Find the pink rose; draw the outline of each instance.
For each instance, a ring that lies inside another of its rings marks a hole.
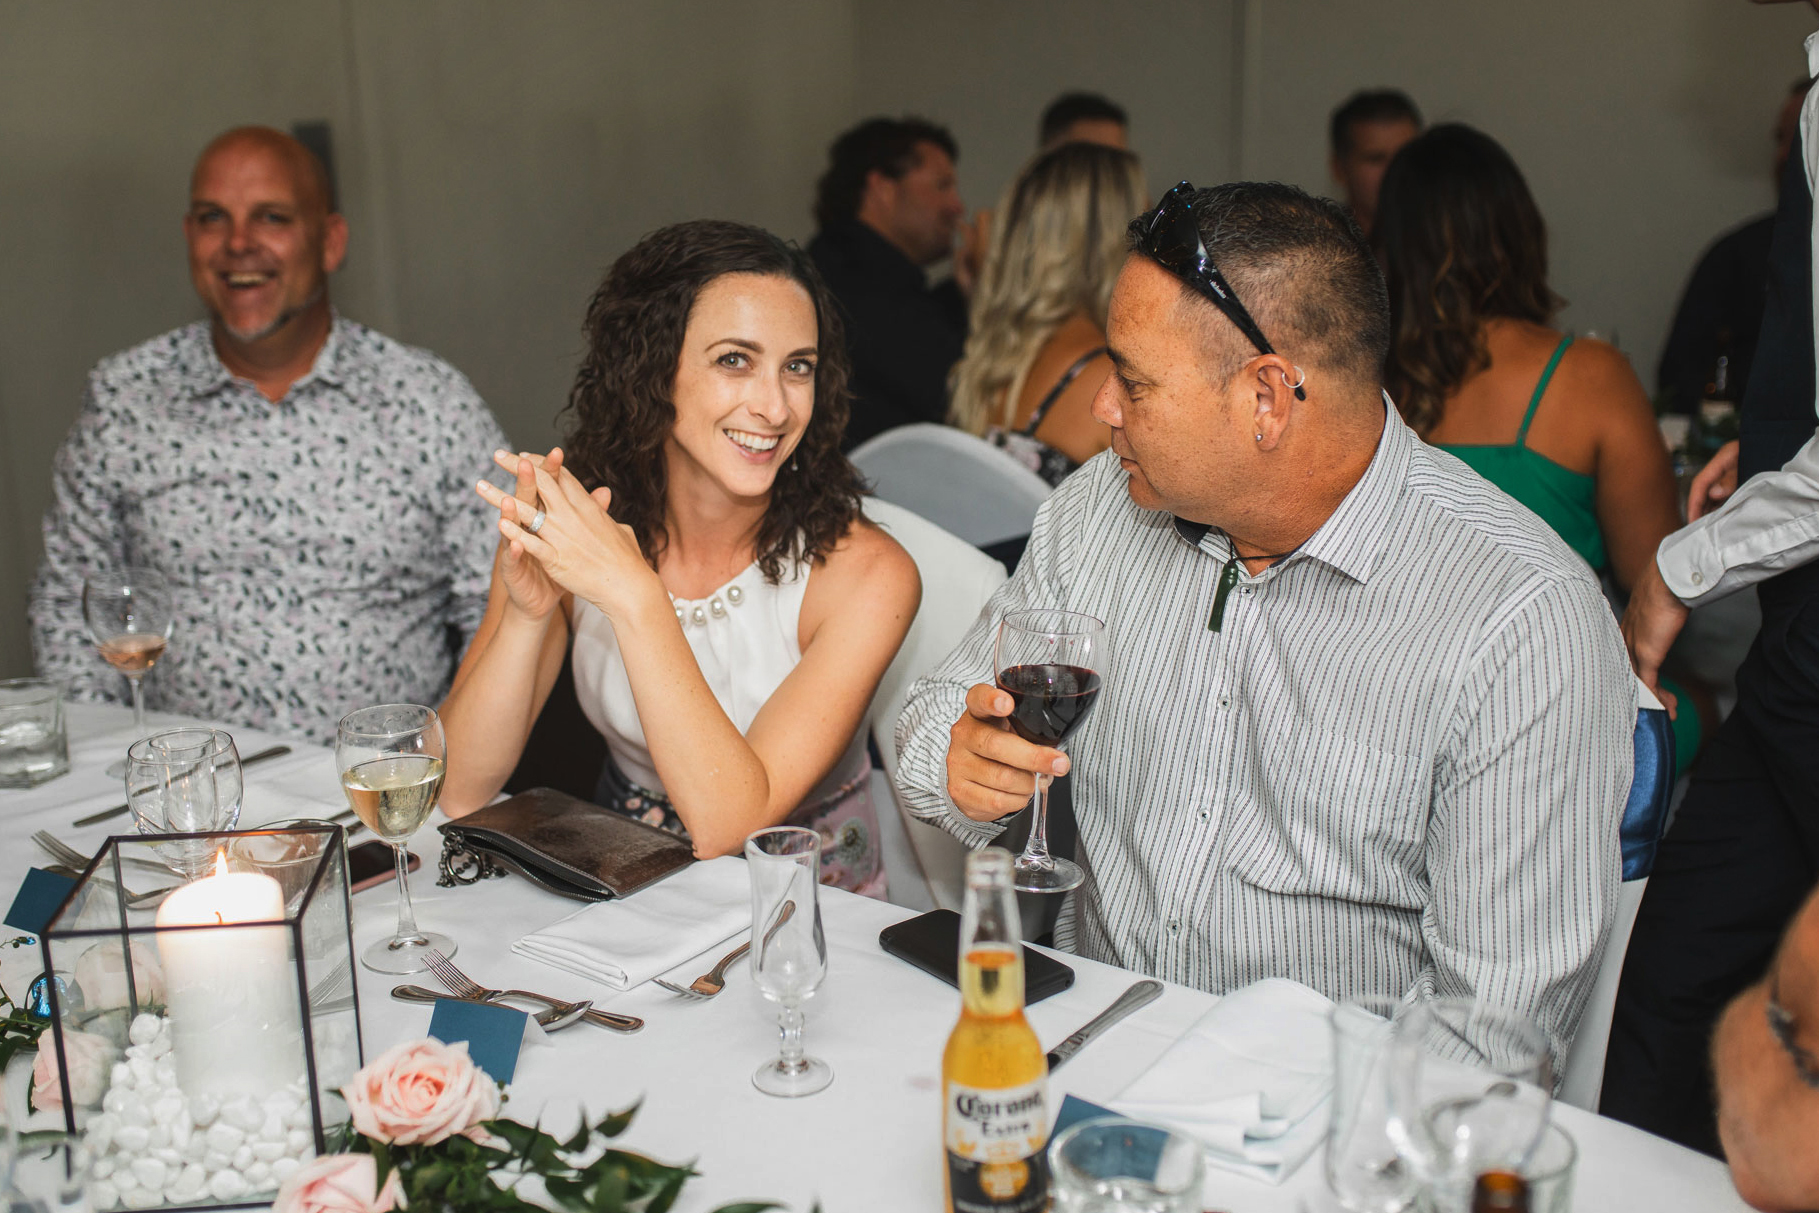
[[[361,1070],[341,1092],[348,1104],[355,1130],[364,1136],[399,1145],[433,1144],[457,1134],[467,1133],[500,1113],[499,1089],[469,1058],[466,1042],[447,1044],[430,1038],[394,1046]]]
[[[282,1184],[272,1206],[273,1213],[384,1213],[404,1206],[405,1202],[398,1172],[394,1169],[388,1176],[384,1188],[376,1192],[376,1165],[373,1156],[362,1154],[338,1154],[318,1157],[304,1164]]]
[[[69,1082],[71,1095],[79,1107],[93,1106],[102,1098],[115,1048],[106,1037],[65,1028],[63,1035],[65,1050],[70,1062]],[[30,1098],[33,1109],[61,1109],[63,1104],[58,1061],[52,1030],[47,1028],[40,1041],[33,1069],[33,1083]]]

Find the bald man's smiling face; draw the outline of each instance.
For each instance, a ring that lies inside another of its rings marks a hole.
[[[274,139],[229,137],[212,145],[195,167],[185,227],[193,283],[222,337],[248,346],[280,332],[299,317],[318,308],[326,310],[326,279],[346,254],[346,227],[340,216],[329,213],[322,186],[300,146],[293,149]]]

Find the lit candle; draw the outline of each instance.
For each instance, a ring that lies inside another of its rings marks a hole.
[[[159,931],[157,938],[164,976],[178,1084],[189,1098],[207,1095],[226,1101],[243,1095],[261,1099],[298,1078],[303,1073],[300,1008],[286,927],[240,927],[232,924],[283,921],[285,901],[278,881],[259,872],[227,872],[224,854],[217,854],[216,874],[179,888],[166,897],[155,916],[157,927],[220,927],[229,929]]]

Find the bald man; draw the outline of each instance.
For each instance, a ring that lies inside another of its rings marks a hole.
[[[250,126],[225,132],[206,147],[195,165],[185,220],[191,279],[209,317],[102,360],[91,374],[83,407],[54,464],[54,501],[43,522],[45,557],[31,595],[33,644],[39,673],[67,678],[77,698],[123,700],[127,683],[102,662],[84,625],[80,594],[86,574],[127,566],[154,569],[172,586],[176,621],[171,647],[144,682],[149,706],[321,742],[332,741],[338,717],[361,705],[397,701],[438,702],[457,656],[483,613],[495,541],[487,518],[467,500],[505,437],[467,379],[443,361],[337,315],[329,303],[329,281],[348,251],[348,225],[331,207],[325,171],[310,151],[280,131]]]

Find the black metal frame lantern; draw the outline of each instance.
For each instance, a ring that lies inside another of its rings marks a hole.
[[[338,1093],[363,1063],[344,829],[328,823],[296,823],[285,827],[227,833],[116,836],[108,839],[40,935],[52,1016],[47,1047],[54,1047],[66,1129],[88,1142],[92,1156],[91,1201],[97,1210],[118,1207],[173,1209],[252,1208],[269,1204],[283,1178],[328,1147],[327,1130],[346,1116]],[[166,868],[173,861],[201,874],[150,905],[136,905],[127,883],[145,884],[144,865]]]

